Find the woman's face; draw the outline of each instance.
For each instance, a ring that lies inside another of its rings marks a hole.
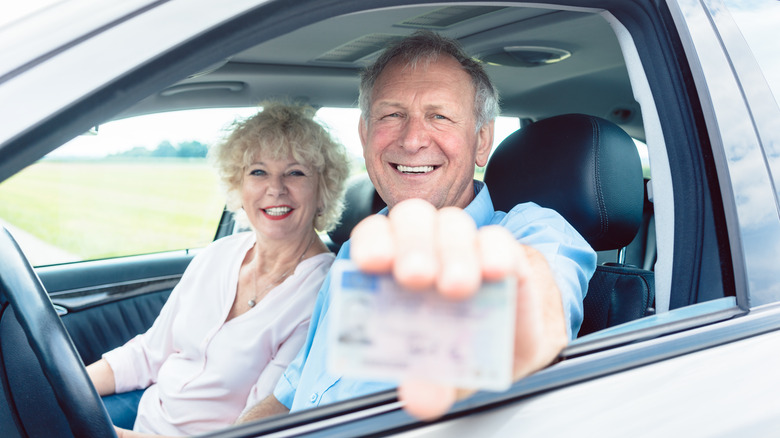
[[[255,230],[268,239],[279,239],[304,238],[313,229],[314,220],[319,205],[318,192],[318,175],[315,169],[298,162],[291,157],[284,159],[272,159],[259,153],[244,171],[241,186],[242,206]]]

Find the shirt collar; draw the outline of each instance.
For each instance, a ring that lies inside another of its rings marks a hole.
[[[464,210],[473,218],[478,228],[489,224],[493,217],[494,209],[488,189],[484,182],[476,180],[473,180],[475,197]],[[388,207],[385,207],[377,214],[388,215]]]
[[[465,209],[465,210],[474,220],[477,226],[480,227],[490,224],[494,213],[494,209],[488,189],[484,182],[476,180],[474,180],[475,197]]]

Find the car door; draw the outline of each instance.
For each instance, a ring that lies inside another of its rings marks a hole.
[[[217,141],[234,120],[252,112],[254,108],[214,109],[166,112],[117,120],[97,127],[65,144],[0,185],[0,220],[16,239],[49,293],[85,364],[93,363],[100,355],[148,329],[194,255],[217,236],[223,213],[224,200],[216,175],[206,157],[208,147]]]

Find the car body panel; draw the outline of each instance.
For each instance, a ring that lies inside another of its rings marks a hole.
[[[43,57],[42,61],[32,63],[19,60],[21,65],[10,66],[14,74],[0,77],[0,102],[14,102],[13,106],[4,105],[0,107],[0,117],[8,121],[13,113],[14,123],[4,123],[0,128],[0,175],[12,174],[78,133],[71,130],[59,131],[58,126],[65,121],[55,123],[46,134],[52,138],[41,149],[26,148],[17,144],[30,142],[23,135],[51,120],[54,115],[65,113],[100,90],[148,64],[157,57],[219,23],[263,2],[244,0],[223,5],[212,2],[173,1],[161,2],[143,13],[129,16],[115,25],[111,25],[112,16],[104,17],[98,32],[84,36],[70,35],[71,41],[58,42],[59,47]],[[96,114],[84,114],[93,126],[106,116],[105,112]],[[68,84],[67,88],[45,79],[63,74]],[[188,20],[171,20],[169,17],[187,13]],[[80,4],[64,5],[72,6],[74,13],[80,10]],[[113,93],[122,93],[124,86],[119,86]],[[137,3],[136,9],[144,7],[143,3]],[[28,90],[37,90],[32,96]],[[0,40],[5,35],[0,31]],[[28,23],[20,22],[18,27]]]
[[[766,376],[774,374],[780,359],[780,332],[776,331],[735,343],[731,343],[618,373],[558,390],[548,392],[478,415],[441,423],[398,435],[404,437],[438,437],[461,436],[497,437],[512,436],[561,436],[638,437],[674,436],[697,437],[768,436],[766,432],[780,428],[776,395],[780,388],[780,379],[767,381]],[[741,409],[735,414],[735,406],[751,406],[751,409]],[[751,373],[742,373],[747,368],[751,369]],[[670,400],[676,408],[670,409]]]

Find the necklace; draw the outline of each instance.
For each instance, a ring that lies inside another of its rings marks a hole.
[[[306,248],[293,266],[289,268],[275,281],[268,284],[262,292],[260,298],[264,297],[269,291],[272,288],[276,285],[281,283],[297,266],[303,259],[306,253],[310,248],[314,240],[314,236],[310,241]],[[257,290],[258,288],[257,269],[254,272],[254,281],[256,286],[255,293],[253,297],[247,301],[248,306],[252,308],[257,304],[258,296]]]

